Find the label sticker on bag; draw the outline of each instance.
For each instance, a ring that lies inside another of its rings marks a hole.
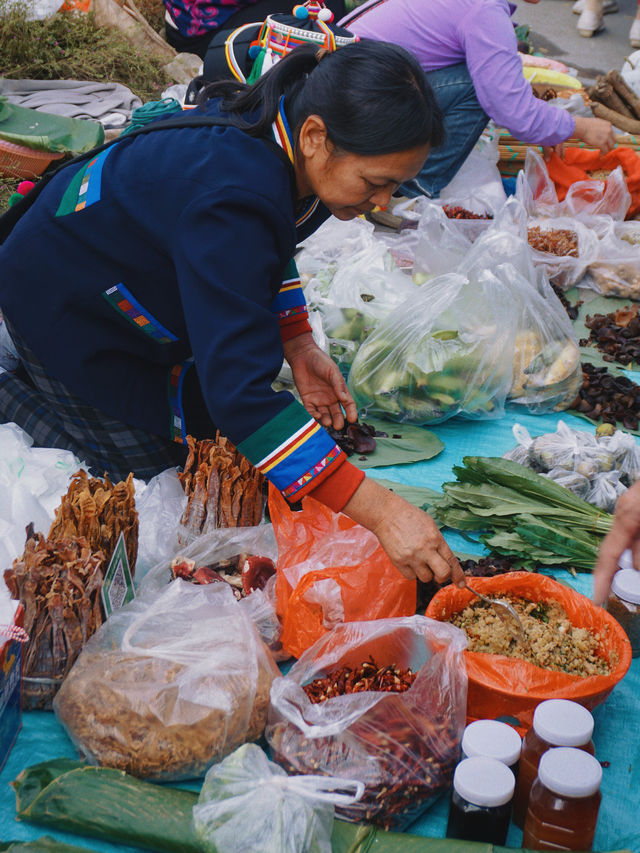
[[[124,533],[121,531],[104,577],[101,592],[102,600],[106,618],[109,618],[112,613],[131,601],[135,598],[135,592],[124,540]]]

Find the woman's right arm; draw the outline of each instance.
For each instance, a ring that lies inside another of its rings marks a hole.
[[[459,586],[464,586],[464,575],[458,560],[448,546],[433,519],[429,515],[366,476],[342,510],[355,521],[373,532],[396,568],[408,579],[418,578],[425,582],[433,579],[440,583],[450,579]]]

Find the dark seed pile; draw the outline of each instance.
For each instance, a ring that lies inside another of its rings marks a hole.
[[[582,413],[593,420],[614,424],[620,421],[627,430],[638,430],[640,414],[640,386],[624,376],[613,376],[606,367],[597,367],[588,363],[582,363],[583,386],[570,408]]]
[[[625,365],[640,361],[640,318],[638,314],[638,304],[634,306],[606,314],[595,314],[586,318],[585,324],[590,330],[590,338],[579,341],[582,347],[593,343],[603,354],[603,359],[608,362],[616,362]]]

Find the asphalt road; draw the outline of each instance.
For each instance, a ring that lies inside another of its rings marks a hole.
[[[637,0],[618,0],[619,12],[604,16],[605,29],[591,38],[584,38],[579,35],[576,26],[579,15],[571,14],[572,0],[542,0],[536,5],[520,1],[512,19],[519,24],[528,24],[531,30],[530,39],[534,49],[549,57],[558,59],[578,71],[578,76],[584,81],[591,81],[599,74],[615,69],[620,70],[625,58],[635,50],[630,47],[628,38],[629,30],[637,9]]]

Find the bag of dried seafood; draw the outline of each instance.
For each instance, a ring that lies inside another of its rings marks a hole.
[[[270,523],[251,527],[223,528],[201,536],[185,547],[165,557],[149,570],[138,586],[137,595],[141,597],[157,595],[177,576],[194,583],[206,584],[221,582],[229,585],[242,606],[250,616],[262,639],[277,657],[282,657],[280,640],[281,628],[275,609],[275,566],[278,551],[273,527]]]
[[[458,629],[418,616],[339,624],[306,651],[285,677],[274,680],[266,734],[274,759],[292,774],[317,774],[362,781],[365,786],[364,796],[354,805],[336,806],[336,813],[347,820],[377,824],[387,829],[400,829],[419,816],[450,783],[459,754],[460,740],[465,723],[467,678],[463,660],[466,639]]]
[[[205,853],[246,853],[249,839],[253,846],[258,838],[260,853],[332,853],[331,837],[335,805],[351,805],[361,797],[364,790],[363,783],[355,780],[335,779],[319,776],[289,776],[255,744],[245,744],[208,771],[197,804],[192,808],[195,830]]]
[[[227,584],[199,586],[177,578],[155,597],[137,599],[113,614],[87,645],[73,667],[55,700],[54,710],[77,748],[90,763],[125,770],[135,776],[161,781],[176,780],[202,776],[210,766],[243,743],[257,739],[263,733],[269,699],[269,688],[278,668],[256,632],[251,619],[239,605]]]

